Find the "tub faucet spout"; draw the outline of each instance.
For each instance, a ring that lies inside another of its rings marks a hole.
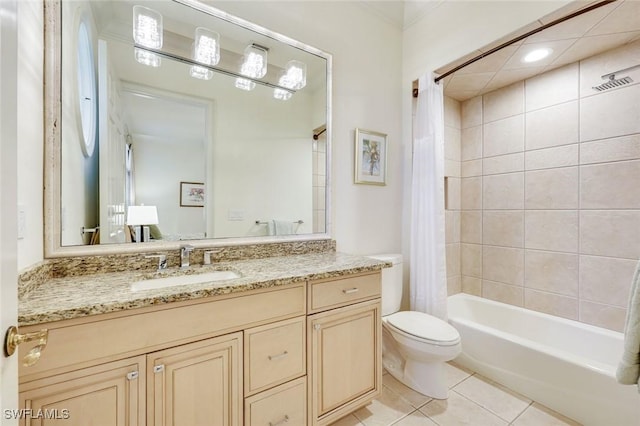
[[[190,254],[194,249],[194,247],[190,245],[186,245],[182,247],[181,248],[181,269],[186,269],[190,266],[189,259]]]

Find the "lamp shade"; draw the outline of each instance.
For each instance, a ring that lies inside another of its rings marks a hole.
[[[129,206],[127,213],[127,225],[155,225],[159,223],[158,220],[157,210],[156,206]]]

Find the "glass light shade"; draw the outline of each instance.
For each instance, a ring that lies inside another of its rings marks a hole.
[[[253,90],[256,86],[256,83],[248,79],[240,78],[236,78],[235,83],[235,87],[242,90],[249,91]]]
[[[219,62],[220,58],[219,34],[215,32],[199,26],[195,31],[193,58],[195,61],[206,65],[213,66]]]
[[[306,64],[302,62],[296,60],[292,60],[287,63],[286,68],[283,72],[279,80],[279,85],[288,88],[295,90],[302,89],[306,84]]]
[[[156,206],[129,206],[127,212],[127,225],[154,225],[159,223],[158,220],[157,210]]]
[[[194,65],[190,67],[190,73],[191,77],[203,80],[210,80],[213,76],[213,71],[210,70],[204,67]]]
[[[161,57],[155,53],[144,50],[138,48],[134,48],[134,53],[136,61],[144,65],[155,67],[159,67],[161,64]]]
[[[291,98],[292,97],[292,93],[288,91],[281,89],[278,88],[274,89],[274,98],[280,100],[287,100]]]
[[[153,10],[143,6],[137,5],[133,7],[133,37],[136,44],[153,49],[160,49],[163,44],[163,32],[162,15],[159,13]]]
[[[254,45],[248,45],[244,52],[243,62],[241,66],[240,74],[244,75],[251,78],[261,78],[265,76],[267,72],[267,51]]]

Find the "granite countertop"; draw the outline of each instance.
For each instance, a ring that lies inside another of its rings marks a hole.
[[[138,271],[95,274],[50,279],[38,285],[19,300],[18,319],[19,326],[25,326],[150,306],[278,286],[309,280],[341,277],[349,274],[379,270],[392,264],[364,257],[333,252],[319,253],[222,262],[204,266],[194,265],[185,273],[196,274],[219,270],[232,270],[239,274],[240,278],[212,282],[173,286],[159,289],[131,291],[131,283],[147,279],[186,274],[177,268],[170,268],[161,272]]]

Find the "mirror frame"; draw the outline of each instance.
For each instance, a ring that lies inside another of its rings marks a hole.
[[[195,0],[171,0],[177,3],[194,8],[199,11],[271,38],[323,58],[327,60],[326,107],[326,126],[327,130],[325,198],[325,233],[283,236],[242,237],[161,242],[65,246],[61,246],[61,128],[61,68],[62,60],[61,43],[62,35],[61,0],[49,0],[44,2],[44,124],[45,128],[44,149],[44,258],[132,253],[175,250],[186,244],[196,247],[208,247],[327,240],[332,239],[331,170],[331,155],[332,55],[321,50],[257,25]]]

